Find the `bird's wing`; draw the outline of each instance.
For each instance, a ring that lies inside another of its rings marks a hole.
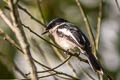
[[[83,48],[87,45],[88,46],[90,46],[90,43],[86,36],[85,37],[84,33],[82,33],[80,29],[74,25],[72,24],[66,24],[68,25],[65,24],[63,25],[61,25],[58,30],[60,32],[65,35],[68,39],[69,40],[71,40],[80,47],[84,47]]]
[[[73,35],[79,44],[79,46],[83,47],[87,47],[85,46],[89,47],[90,46],[90,42],[89,41],[83,32],[80,32],[82,31],[78,28],[79,29],[74,30],[76,29],[72,29],[70,30]]]

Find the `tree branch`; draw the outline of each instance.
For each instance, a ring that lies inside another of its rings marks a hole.
[[[34,20],[40,24],[44,27],[45,27],[47,26],[33,16],[24,8],[22,6],[18,5],[19,9],[23,10],[23,11],[27,14]]]
[[[98,19],[97,23],[97,27],[96,40],[96,49],[98,52],[99,45],[100,35],[100,31],[101,27],[100,29],[101,24],[102,14],[102,0],[100,0],[99,6]]]
[[[100,34],[101,30],[100,32],[101,28],[101,24],[102,14],[102,4],[103,0],[99,0],[99,7],[98,18],[97,25],[96,38],[96,49],[98,52],[99,46]],[[99,78],[99,80],[103,80],[103,75],[99,73],[98,72]]]
[[[37,77],[36,68],[34,62],[32,61],[32,57],[30,52],[29,45],[27,41],[27,39],[23,30],[19,16],[19,14],[17,8],[17,4],[14,3],[14,0],[9,0],[11,1],[6,1],[8,4],[10,9],[10,13],[12,20],[12,24],[7,17],[3,14],[2,10],[0,10],[1,15],[0,13],[0,15],[3,19],[8,25],[13,32],[15,33],[16,37],[18,40],[25,55],[26,61],[28,62],[30,69],[30,71],[32,75],[32,80],[38,80]]]
[[[40,15],[44,24],[45,24],[45,19],[43,15],[43,13],[40,2],[39,0],[35,0],[37,1],[38,10],[39,8]]]
[[[120,12],[120,6],[118,2],[118,0],[115,0],[117,7],[119,10]]]

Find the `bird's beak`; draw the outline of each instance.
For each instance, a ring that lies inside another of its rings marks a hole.
[[[49,32],[48,30],[44,32],[41,34],[43,35]]]

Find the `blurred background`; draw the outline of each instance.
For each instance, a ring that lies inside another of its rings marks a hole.
[[[103,67],[114,79],[115,80],[120,80],[120,11],[117,6],[115,2],[115,0],[105,0],[103,1],[102,20],[101,24],[100,41],[98,53],[100,57],[100,61]],[[74,0],[39,0],[39,3],[35,0],[19,0],[19,4],[29,12],[33,16],[37,19],[43,22],[42,18],[39,11],[38,4],[40,4],[45,21],[46,26],[52,19],[60,17],[65,19],[80,27],[83,32],[88,36],[88,34],[85,25],[78,7]],[[5,39],[4,41],[2,36],[0,36],[0,79],[12,79],[16,78],[20,79],[24,78],[14,69],[13,68],[13,63],[15,63],[20,70],[24,72],[24,74],[30,73],[29,72],[29,67],[27,64],[23,54],[15,48],[8,42]],[[55,48],[54,48],[50,45],[33,34],[29,32],[30,31],[25,28],[24,28],[26,35],[30,45],[31,53],[32,51],[32,56],[40,62],[52,68],[57,66],[58,65],[64,61],[60,58],[57,53]],[[80,0],[81,3],[86,15],[87,15],[89,21],[91,26],[92,26],[92,30],[94,34],[95,37],[96,35],[97,22],[99,7],[99,0]],[[82,68],[97,80],[98,80],[98,78],[97,74],[93,72],[89,66],[89,65],[79,61],[75,58],[73,57],[70,61],[76,71],[77,74],[80,79],[81,80],[88,80],[88,79],[82,72]],[[45,27],[44,27],[35,21],[21,9],[19,9],[19,12],[22,23],[28,26],[34,31],[40,35],[45,29]],[[0,16],[0,28],[4,30],[6,34],[7,34],[17,43],[18,43],[15,37],[15,36]],[[74,75],[71,70],[67,64],[65,64],[60,67],[56,69],[56,70],[72,75]],[[38,71],[44,70],[42,67],[37,64],[36,64]],[[41,79],[42,80],[54,80],[54,78],[53,77],[50,77]],[[0,0],[0,6],[2,7],[7,4],[5,4],[2,0]],[[44,38],[50,41],[52,41],[51,40],[48,35],[45,35]],[[9,18],[9,11],[5,9],[4,10],[4,11]],[[49,73],[40,73],[39,76],[45,75]],[[63,56],[66,56],[63,52],[59,51],[61,52]],[[58,80],[66,80],[64,79],[58,78]],[[120,7],[120,0],[118,0],[119,5]],[[106,78],[103,79],[106,80]]]

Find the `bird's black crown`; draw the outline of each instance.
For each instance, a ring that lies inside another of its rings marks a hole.
[[[47,29],[47,31],[60,24],[64,22],[69,22],[66,20],[61,18],[57,18],[55,19],[54,19],[51,21],[50,22],[47,26],[46,31]]]

